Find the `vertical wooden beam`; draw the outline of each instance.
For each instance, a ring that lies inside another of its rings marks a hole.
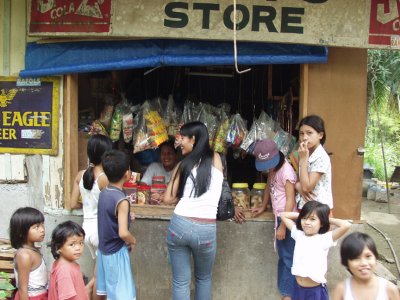
[[[76,74],[65,75],[64,86],[64,209],[71,209],[70,201],[70,197],[72,190],[74,178],[78,171],[78,75]]]
[[[307,64],[302,64],[300,67],[300,91],[299,116],[299,120],[308,115],[308,111],[309,89],[309,65]]]
[[[273,81],[272,83],[273,77],[273,67],[270,63],[270,65],[268,65],[268,77],[267,94],[267,100],[273,100]]]

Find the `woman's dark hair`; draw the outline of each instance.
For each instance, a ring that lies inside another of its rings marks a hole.
[[[54,258],[55,259],[59,259],[60,255],[58,251],[65,243],[69,237],[74,236],[80,236],[85,237],[85,233],[82,227],[78,224],[72,221],[65,221],[65,222],[58,224],[54,229],[52,233],[50,247],[51,245],[51,252]]]
[[[309,115],[311,116],[307,116],[302,119],[299,124],[299,128],[303,125],[307,125],[311,127],[316,131],[319,133],[323,133],[323,136],[320,142],[323,146],[326,140],[326,133],[323,119],[320,117],[316,115]]]
[[[283,165],[285,161],[285,156],[280,150],[279,152],[279,161],[277,165],[274,169],[275,172],[279,170]]]
[[[296,221],[296,228],[303,231],[302,224],[301,226],[301,221],[303,218],[307,218],[309,216],[313,213],[318,217],[320,221],[321,227],[318,233],[323,234],[329,231],[330,225],[329,221],[330,209],[328,205],[320,203],[321,202],[315,201],[308,201],[302,208]]]
[[[28,233],[31,226],[40,223],[44,223],[44,215],[38,210],[34,208],[30,207],[24,207],[22,208],[18,208],[12,215],[10,221],[9,229],[9,233],[11,244],[13,248],[17,249],[23,246],[27,241]]]
[[[368,235],[364,233],[358,232],[353,232],[346,236],[343,240],[341,244],[340,250],[341,260],[342,265],[346,267],[350,271],[348,268],[348,261],[353,260],[359,257],[362,253],[365,247],[366,247],[374,254],[377,259],[378,257],[378,252],[374,240]]]
[[[183,195],[184,187],[189,176],[194,184],[194,197],[198,197],[205,193],[210,186],[211,178],[211,171],[213,156],[213,152],[209,145],[209,135],[206,126],[202,122],[196,121],[195,122],[187,123],[182,126],[180,130],[180,135],[192,138],[194,137],[194,141],[193,150],[183,158],[179,167],[180,179],[178,187],[177,195],[180,199]],[[193,178],[192,171],[197,164],[197,173],[196,178]]]
[[[109,137],[102,135],[98,134],[92,136],[89,140],[87,146],[87,154],[89,161],[89,165],[84,173],[83,178],[83,185],[85,189],[90,190],[92,189],[95,179],[93,170],[94,166],[99,165],[101,162],[102,157],[105,152],[112,149],[113,145],[111,140]]]

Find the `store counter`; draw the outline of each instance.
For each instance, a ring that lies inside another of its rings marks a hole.
[[[277,276],[277,255],[274,251],[274,217],[271,212],[267,212],[256,218],[251,218],[250,211],[245,211],[247,221],[243,224],[238,224],[233,221],[217,221],[217,252],[213,275],[213,300],[240,299],[280,299],[276,286]],[[135,213],[136,218],[131,227],[131,231],[137,239],[137,244],[132,254],[131,258],[138,299],[171,299],[171,270],[168,260],[168,253],[165,238],[169,220],[173,213],[174,206],[163,206],[133,205],[132,209]],[[195,285],[191,284],[192,291]]]

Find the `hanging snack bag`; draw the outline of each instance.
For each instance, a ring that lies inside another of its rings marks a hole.
[[[167,131],[165,125],[158,112],[153,110],[151,110],[144,114],[144,117],[146,121],[147,131],[150,137],[151,141],[151,146],[154,148],[158,147],[159,145],[168,140],[168,136]]]
[[[228,133],[230,122],[229,118],[228,117],[225,113],[223,113],[224,117],[222,122],[221,122],[219,127],[215,136],[214,145],[214,151],[217,152],[226,154],[227,150],[227,146],[226,139]]]
[[[232,118],[228,132],[226,139],[227,144],[234,147],[239,147],[247,133],[247,122],[239,115],[241,114],[235,114]]]
[[[110,133],[110,139],[114,142],[118,141],[120,136],[122,124],[123,110],[123,108],[121,104],[118,104],[115,109],[114,113],[111,120]]]
[[[99,120],[95,120],[91,125],[89,133],[89,135],[94,135],[99,134],[103,135],[108,136],[107,130],[106,130],[104,126]]]

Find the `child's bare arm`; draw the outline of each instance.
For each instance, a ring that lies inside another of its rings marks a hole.
[[[118,233],[120,238],[125,241],[126,244],[130,245],[134,245],[136,244],[136,240],[134,236],[130,233],[128,226],[129,207],[129,203],[128,200],[124,200],[119,203],[117,207],[118,229]]]
[[[71,205],[71,209],[81,208],[83,206],[78,202],[80,194],[79,185],[80,179],[82,178],[83,170],[79,171],[75,178],[73,185],[73,189],[71,195]]]
[[[332,237],[334,241],[338,240],[341,237],[350,229],[351,225],[351,224],[349,221],[335,218],[330,218],[329,220],[331,225],[337,226],[336,227],[332,233]]]
[[[29,299],[28,292],[28,288],[29,276],[32,266],[32,261],[31,257],[27,251],[29,251],[30,250],[20,249],[15,257],[18,274],[18,287],[19,299],[23,300],[27,300]]]
[[[391,300],[400,300],[400,295],[399,290],[396,285],[391,282],[387,282],[387,289],[388,299]]]
[[[281,212],[280,215],[282,221],[289,230],[291,230],[293,226],[296,226],[295,220],[298,218],[299,213],[295,212]]]
[[[333,300],[343,300],[344,296],[344,282],[342,281],[337,284],[333,292]]]

